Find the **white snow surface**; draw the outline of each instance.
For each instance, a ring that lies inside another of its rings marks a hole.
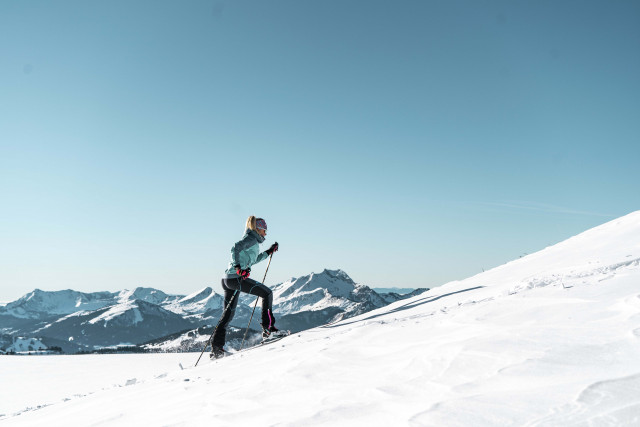
[[[415,297],[328,326],[305,331],[271,344],[210,362],[206,355],[196,368],[197,353],[167,354],[76,356],[0,356],[0,422],[2,426],[73,425],[196,425],[241,426],[248,425],[477,426],[640,425],[640,212],[635,212],[541,251],[465,280],[452,282]]]

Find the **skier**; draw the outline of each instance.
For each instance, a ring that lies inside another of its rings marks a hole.
[[[252,265],[262,261],[278,250],[278,242],[273,243],[265,252],[259,253],[259,244],[264,242],[267,231],[267,225],[264,219],[251,216],[247,219],[244,237],[234,244],[231,250],[231,260],[222,280],[222,285],[225,296],[224,307],[228,307],[213,336],[211,358],[223,357],[225,353],[224,349],[226,333],[226,329],[234,315],[240,292],[248,293],[260,297],[262,301],[262,316],[261,323],[263,331],[263,339],[271,338],[286,335],[286,331],[279,331],[275,326],[275,320],[272,310],[272,291],[267,286],[249,278]]]

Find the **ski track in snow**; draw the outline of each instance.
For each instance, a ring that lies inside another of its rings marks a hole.
[[[606,425],[629,426],[640,425],[640,244],[640,213],[634,213],[544,250],[465,280],[451,283],[421,295],[337,323],[291,335],[277,342],[210,362],[205,355],[197,368],[193,367],[199,353],[129,355],[0,357],[0,371],[11,387],[0,387],[0,425],[197,425],[364,425],[456,426],[515,425],[537,426]]]

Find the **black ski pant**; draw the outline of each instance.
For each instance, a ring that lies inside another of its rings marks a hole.
[[[271,289],[264,285],[252,279],[230,278],[222,278],[222,287],[224,291],[225,299],[223,309],[228,306],[227,311],[221,319],[212,339],[213,346],[223,347],[226,341],[226,330],[235,313],[238,301],[240,297],[240,292],[248,293],[260,297],[262,301],[262,316],[261,323],[264,328],[269,328],[275,324],[275,319],[272,313],[272,301],[273,297]]]

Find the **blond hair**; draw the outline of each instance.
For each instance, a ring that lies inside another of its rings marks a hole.
[[[256,222],[256,217],[252,215],[248,217],[245,228],[245,231],[249,229],[255,231],[257,231]]]

